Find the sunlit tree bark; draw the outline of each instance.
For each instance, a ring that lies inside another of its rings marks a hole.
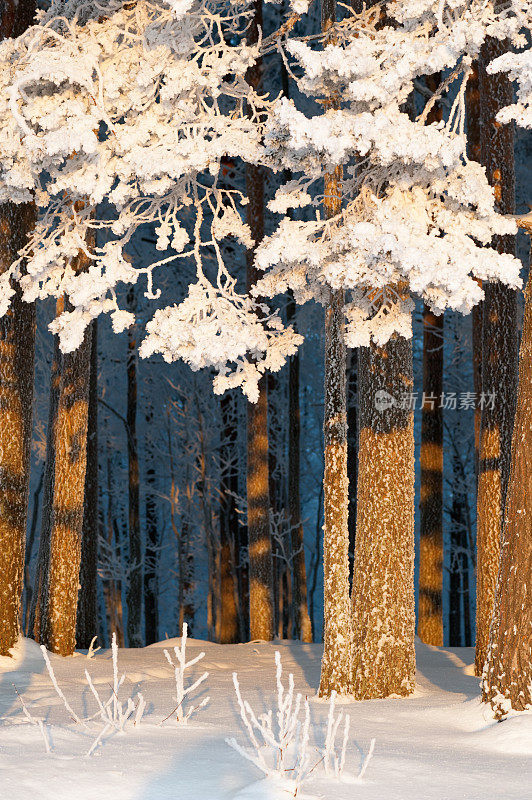
[[[511,469],[508,487],[506,510],[501,545],[500,565],[490,634],[489,645],[483,680],[483,701],[491,703],[497,717],[503,716],[511,709],[521,711],[532,703],[532,600],[530,587],[532,572],[532,530],[530,521],[532,517],[532,280],[529,276],[525,294],[525,305],[523,329],[519,357],[519,379],[516,411],[511,450]]]
[[[7,655],[19,636],[23,581],[26,525],[29,484],[33,389],[33,376],[35,333],[35,305],[24,303],[17,288],[10,309],[0,322],[0,561],[2,565],[0,572],[0,655]],[[0,273],[4,272],[16,258],[35,222],[35,209],[31,203],[18,206],[9,203],[0,205]],[[20,35],[31,23],[35,10],[35,2],[18,3],[14,0],[5,0],[0,7],[0,39]]]
[[[517,380],[517,300],[515,291],[498,283],[486,283],[482,327],[482,406],[479,439],[479,464],[477,510],[477,612],[475,668],[477,675],[481,675],[486,660],[489,630],[493,609],[500,554],[500,541],[510,462],[510,450]],[[479,61],[479,75],[481,120],[480,131],[481,159],[494,190],[497,208],[501,213],[512,213],[514,209],[514,140],[512,125],[500,126],[495,119],[497,112],[512,101],[513,89],[505,74],[487,75],[486,65],[508,48],[506,44],[490,39],[483,47]],[[514,252],[514,237],[500,237],[494,243],[500,252]]]

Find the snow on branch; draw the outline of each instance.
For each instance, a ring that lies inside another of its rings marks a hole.
[[[186,648],[188,629],[187,623],[183,623],[181,644],[178,648],[176,645],[173,649],[177,663],[174,663],[168,650],[164,649],[164,654],[168,662],[174,671],[176,690],[175,700],[177,704],[176,707],[170,716],[176,713],[176,718],[178,723],[186,724],[192,715],[197,711],[205,706],[211,698],[207,697],[203,698],[196,706],[192,706],[185,708],[184,702],[187,697],[199,688],[199,686],[208,678],[209,672],[204,672],[198,679],[185,687],[185,671],[204,658],[206,653],[202,652],[187,662],[186,657]]]

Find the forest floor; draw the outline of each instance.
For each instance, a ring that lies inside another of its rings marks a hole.
[[[284,673],[293,672],[296,691],[310,698],[311,727],[310,748],[311,764],[317,764],[297,796],[341,800],[459,800],[491,800],[532,797],[532,714],[522,714],[496,724],[478,698],[478,680],[472,674],[473,649],[431,648],[417,643],[418,672],[416,693],[409,698],[337,704],[336,710],[348,711],[352,719],[345,772],[357,774],[373,737],[376,741],[373,756],[360,783],[341,782],[325,775],[320,753],[327,723],[328,705],[314,698],[319,679],[321,646],[288,642],[221,645],[189,639],[186,657],[191,658],[205,650],[205,657],[190,670],[194,679],[207,670],[210,674],[191,700],[193,706],[208,694],[211,700],[183,726],[170,716],[175,706],[174,675],[162,649],[171,648],[181,640],[168,640],[144,649],[118,651],[119,672],[127,674],[118,696],[126,701],[140,690],[147,704],[145,715],[138,726],[128,722],[123,733],[107,732],[91,756],[86,754],[104,726],[98,718],[84,725],[73,721],[52,685],[40,648],[31,640],[22,640],[15,650],[15,659],[0,658],[0,798],[12,800],[162,800],[279,800],[291,796],[261,779],[261,772],[226,743],[226,737],[235,737],[242,746],[248,746],[233,687],[232,672],[237,671],[243,696],[259,714],[273,707],[276,699],[274,652],[280,650]],[[97,705],[85,678],[86,668],[103,700],[112,695],[112,658],[109,649],[88,658],[81,652],[70,658],[50,657],[57,681],[74,712],[82,719],[97,713]],[[28,721],[14,687],[22,697],[32,718],[45,720],[42,728]],[[337,738],[342,740],[343,722]]]

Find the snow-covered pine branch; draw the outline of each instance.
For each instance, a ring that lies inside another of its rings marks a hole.
[[[387,21],[371,7],[338,22],[333,41],[316,50],[311,42],[293,38],[285,44],[285,58],[297,66],[299,90],[317,100],[334,94],[341,106],[309,117],[293,101],[282,97],[272,104],[265,128],[267,163],[275,170],[289,169],[295,178],[279,190],[269,207],[276,212],[320,202],[319,181],[337,165],[344,165],[346,176],[341,190],[345,205],[335,218],[308,220],[282,218],[276,231],[259,245],[255,264],[266,273],[254,290],[257,296],[272,297],[291,288],[298,303],[313,299],[326,303],[331,291],[346,290],[346,343],[351,346],[386,343],[394,333],[411,337],[411,294],[418,294],[437,314],[448,308],[467,313],[484,296],[477,280],[499,280],[514,288],[520,285],[518,260],[489,247],[493,236],[516,233],[515,222],[496,213],[493,193],[482,166],[467,159],[465,128],[465,90],[471,65],[487,37],[510,38],[515,45],[524,45],[523,32],[530,26],[529,9],[514,1],[497,10],[491,2],[405,2],[386,5]],[[446,76],[434,99],[452,85],[456,92],[445,121],[427,124],[423,112],[416,120],[406,103],[421,76],[440,72]]]
[[[26,300],[66,295],[71,306],[50,325],[65,352],[76,348],[90,319],[109,312],[116,333],[133,324],[134,315],[118,306],[117,287],[146,278],[146,297],[158,298],[154,285],[155,269],[187,258],[195,264],[197,280],[180,306],[159,309],[151,323],[140,354],[161,353],[167,361],[182,358],[194,369],[212,365],[220,374],[215,385],[217,392],[239,384],[252,399],[263,370],[279,368],[302,340],[273,313],[260,320],[264,309],[252,298],[239,294],[218,243],[229,235],[248,248],[252,244],[248,226],[243,222],[240,207],[245,200],[239,192],[224,188],[218,177],[222,157],[236,157],[255,164],[262,158],[260,109],[263,114],[267,100],[257,97],[244,77],[260,53],[260,44],[246,45],[246,32],[251,12],[251,0],[140,0],[134,4],[113,0],[104,8],[91,0],[73,0],[67,5],[54,1],[34,25],[18,38],[0,43],[0,198],[22,203],[34,198],[41,214],[32,238],[0,280],[0,314],[6,312],[13,293],[12,278],[19,280]],[[130,263],[124,250],[137,228],[155,225],[157,249],[165,253],[161,259],[140,269]],[[81,248],[89,258],[89,267],[80,275],[70,265]],[[216,269],[214,277],[204,269],[204,249],[214,250]],[[88,232],[98,232],[97,243],[90,246]],[[104,199],[107,213],[96,213]]]

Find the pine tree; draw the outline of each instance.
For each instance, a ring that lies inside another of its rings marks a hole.
[[[127,412],[126,416],[127,426],[128,474],[128,517],[129,539],[129,573],[126,593],[127,617],[127,638],[129,647],[142,647],[141,623],[143,575],[142,564],[142,547],[140,521],[140,486],[137,432],[137,395],[138,391],[137,368],[137,345],[135,331],[132,327],[128,329],[127,368]],[[133,286],[128,292],[128,305],[131,312],[135,307],[135,294]]]
[[[347,470],[346,348],[345,343],[344,289],[331,290],[325,313],[324,436],[324,647],[322,660],[319,693],[320,697],[329,697],[334,690],[342,696],[351,692],[351,619],[349,599],[349,545],[348,514],[349,492]],[[326,175],[324,182],[324,209],[327,219],[335,216],[341,211],[341,183],[343,171],[339,166],[334,172]],[[321,17],[322,31],[327,32],[336,20],[336,0],[322,0]],[[328,97],[325,107],[334,107],[337,99]]]
[[[91,342],[90,331],[86,330],[81,344],[75,351],[62,354],[61,373],[58,395],[57,418],[53,433],[53,488],[51,493],[48,567],[45,577],[43,615],[41,621],[41,641],[50,651],[64,655],[71,655],[74,651],[76,640],[76,621],[83,521],[85,477],[87,452],[88,408]],[[86,265],[84,253],[76,258],[75,270],[83,270]]]
[[[247,508],[248,530],[249,576],[250,639],[273,640],[275,619],[274,610],[272,549],[269,522],[268,416],[267,381],[264,375],[259,382],[259,398],[255,404],[248,403],[247,418]],[[248,223],[256,246],[262,240],[264,233],[264,174],[261,165],[247,164],[246,169],[246,182],[248,201]],[[247,35],[249,45],[257,42],[262,25],[262,0],[255,0],[253,17]],[[248,83],[256,90],[261,86],[262,60],[258,58],[247,74]],[[258,274],[253,265],[254,251],[247,252],[247,281],[248,289],[258,280]]]
[[[159,587],[158,574],[159,538],[156,499],[156,476],[152,437],[153,433],[154,418],[152,402],[150,396],[147,400],[147,407],[145,415],[146,428],[145,443],[145,474],[146,478],[145,499],[146,545],[144,564],[144,603],[145,637],[146,645],[152,644],[158,641],[158,630],[159,624],[158,601]],[[147,390],[151,396],[153,388],[149,381]]]
[[[238,480],[237,431],[234,406],[235,400],[232,394],[226,393],[222,398],[220,404],[222,424],[220,454],[221,467],[220,492],[220,506],[219,517],[220,521],[221,563],[221,615],[219,639],[221,643],[234,643],[239,641],[238,605],[236,573],[236,558],[235,549],[238,538],[238,520],[236,504],[236,496],[238,492]]]
[[[301,517],[300,482],[300,437],[301,427],[299,393],[299,354],[297,353],[289,359],[288,414],[288,499],[290,522],[292,527],[291,542],[293,557],[293,572],[294,598],[296,629],[295,634],[304,642],[312,642],[312,629],[308,610],[307,589],[307,578],[304,545],[304,532]],[[287,308],[287,314],[288,322],[293,324],[295,320],[295,305],[292,293],[290,293]]]
[[[19,636],[29,482],[33,391],[33,372],[35,337],[35,309],[33,304],[23,303],[18,288],[11,307],[0,323],[0,561],[2,565],[0,584],[0,655],[7,655]],[[7,203],[0,206],[0,273],[4,272],[15,259],[35,221],[35,209],[32,204],[14,205]],[[17,36],[30,25],[35,11],[35,2],[17,3],[12,0],[7,0],[0,9],[0,38]]]
[[[532,568],[532,534],[530,524],[532,509],[532,278],[529,277],[525,293],[525,306],[522,336],[519,354],[519,377],[516,412],[511,451],[511,468],[508,486],[506,510],[501,543],[501,555],[487,658],[482,683],[482,700],[491,703],[497,717],[503,717],[510,709],[523,710],[532,703],[532,604],[530,594],[530,580]]]
[[[418,635],[424,643],[443,646],[443,608],[442,604],[443,582],[443,416],[441,402],[443,387],[443,344],[444,322],[443,315],[437,316],[425,305],[423,313],[423,396],[421,430],[420,467],[420,534]]]
[[[360,426],[356,544],[352,594],[353,610],[353,662],[354,694],[359,699],[382,698],[391,694],[406,695],[413,691],[415,678],[414,632],[415,628],[414,583],[414,450],[412,397],[413,381],[412,341],[395,335],[385,346],[372,345],[359,351],[359,408]]]
[[[48,581],[49,558],[50,552],[50,535],[51,513],[54,490],[56,429],[57,424],[62,362],[62,354],[60,350],[58,336],[54,340],[50,379],[47,431],[46,440],[46,452],[43,483],[43,499],[41,516],[39,546],[30,613],[29,622],[29,634],[38,642],[42,642],[42,634],[41,625],[44,618],[44,611]],[[64,298],[60,297],[56,303],[56,319],[64,310]]]
[[[88,412],[87,461],[85,479],[83,525],[81,559],[76,634],[77,648],[88,649],[92,640],[98,633],[97,571],[98,564],[99,507],[98,472],[98,322],[94,319],[90,327],[90,367]]]
[[[482,327],[482,406],[479,439],[479,465],[477,507],[477,609],[475,671],[480,677],[486,660],[490,622],[492,617],[500,553],[500,541],[510,463],[510,452],[517,379],[517,300],[515,291],[499,283],[486,283]],[[487,75],[486,66],[508,48],[506,44],[490,39],[483,47],[479,61],[479,79],[481,120],[480,131],[481,161],[485,165],[488,179],[493,186],[497,208],[502,213],[512,213],[514,209],[514,138],[512,125],[501,126],[495,119],[498,110],[512,102],[513,92],[511,84],[505,75]],[[500,252],[514,252],[514,237],[496,237],[494,244]]]

